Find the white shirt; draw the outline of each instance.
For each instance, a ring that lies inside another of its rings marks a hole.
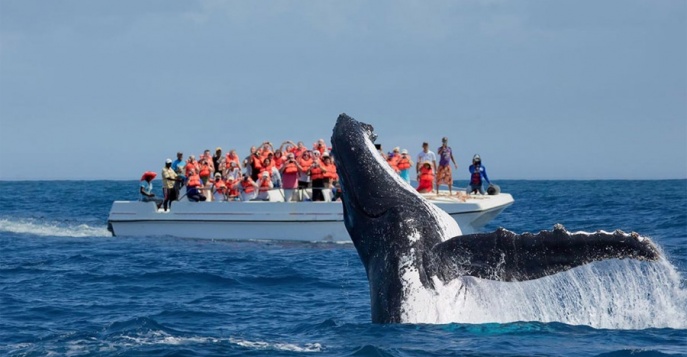
[[[418,154],[417,159],[417,163],[421,165],[424,161],[428,161],[434,165],[435,160],[436,162],[436,157],[435,153],[430,150],[426,152],[422,151]]]

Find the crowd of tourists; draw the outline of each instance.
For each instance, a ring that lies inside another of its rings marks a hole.
[[[270,195],[278,194],[277,200],[286,202],[299,201],[331,201],[340,199],[341,193],[333,155],[324,140],[320,139],[310,149],[301,142],[284,141],[277,149],[270,141],[250,148],[250,154],[241,160],[234,148],[224,155],[222,147],[216,147],[214,155],[207,149],[198,157],[191,155],[185,158],[183,152],[178,152],[175,160],[167,159],[162,174],[163,198],[156,197],[153,192],[152,181],[156,176],[155,172],[144,172],[139,189],[143,201],[154,201],[160,209],[167,211],[173,201],[185,197],[191,201],[236,201],[271,200]],[[378,144],[377,148],[393,170],[404,180],[410,183],[411,170],[415,170],[418,185],[417,190],[421,193],[439,192],[440,185],[447,185],[452,196],[452,178],[451,163],[457,168],[452,149],[448,145],[448,140],[445,136],[437,151],[438,155],[430,151],[428,142],[424,143],[415,163],[406,149],[395,148],[386,154]],[[479,155],[475,155],[469,170],[471,175],[468,193],[483,193],[482,180],[490,183]],[[185,193],[180,193],[185,186]]]

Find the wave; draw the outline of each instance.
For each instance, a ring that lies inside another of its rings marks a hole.
[[[110,237],[113,235],[104,227],[95,227],[84,224],[68,224],[53,222],[39,222],[27,219],[18,220],[0,219],[0,232],[6,232],[20,234],[28,234],[38,236],[69,237],[81,238],[86,237]]]

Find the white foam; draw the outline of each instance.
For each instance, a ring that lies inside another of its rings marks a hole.
[[[411,323],[504,323],[520,321],[560,322],[573,325],[586,325],[598,328],[621,329],[668,328],[687,329],[687,290],[680,287],[681,277],[674,267],[664,260],[652,263],[627,260],[608,260],[578,267],[571,270],[531,281],[517,282],[501,282],[465,277],[443,284],[438,278],[434,279],[436,290],[428,290],[418,285],[420,279],[409,272],[403,277],[412,280],[404,309],[403,321]]]
[[[40,236],[73,237],[108,237],[113,235],[104,227],[92,227],[86,224],[72,225],[60,225],[56,223],[44,222],[37,222],[30,220],[23,220],[13,221],[6,219],[0,219],[0,231],[23,234],[28,234]]]

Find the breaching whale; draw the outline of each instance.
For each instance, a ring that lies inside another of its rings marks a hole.
[[[365,268],[369,282],[372,323],[390,323],[403,322],[404,304],[417,289],[433,290],[436,280],[446,283],[463,276],[510,282],[535,279],[554,274],[594,261],[628,258],[642,260],[657,260],[660,254],[651,240],[634,233],[629,234],[621,232],[571,233],[558,224],[552,231],[542,231],[537,234],[517,234],[501,228],[491,233],[462,235],[457,223],[446,213],[426,200],[389,167],[374,146],[376,135],[372,126],[355,120],[342,113],[337,120],[331,140],[335,161],[341,184],[345,226]]]

